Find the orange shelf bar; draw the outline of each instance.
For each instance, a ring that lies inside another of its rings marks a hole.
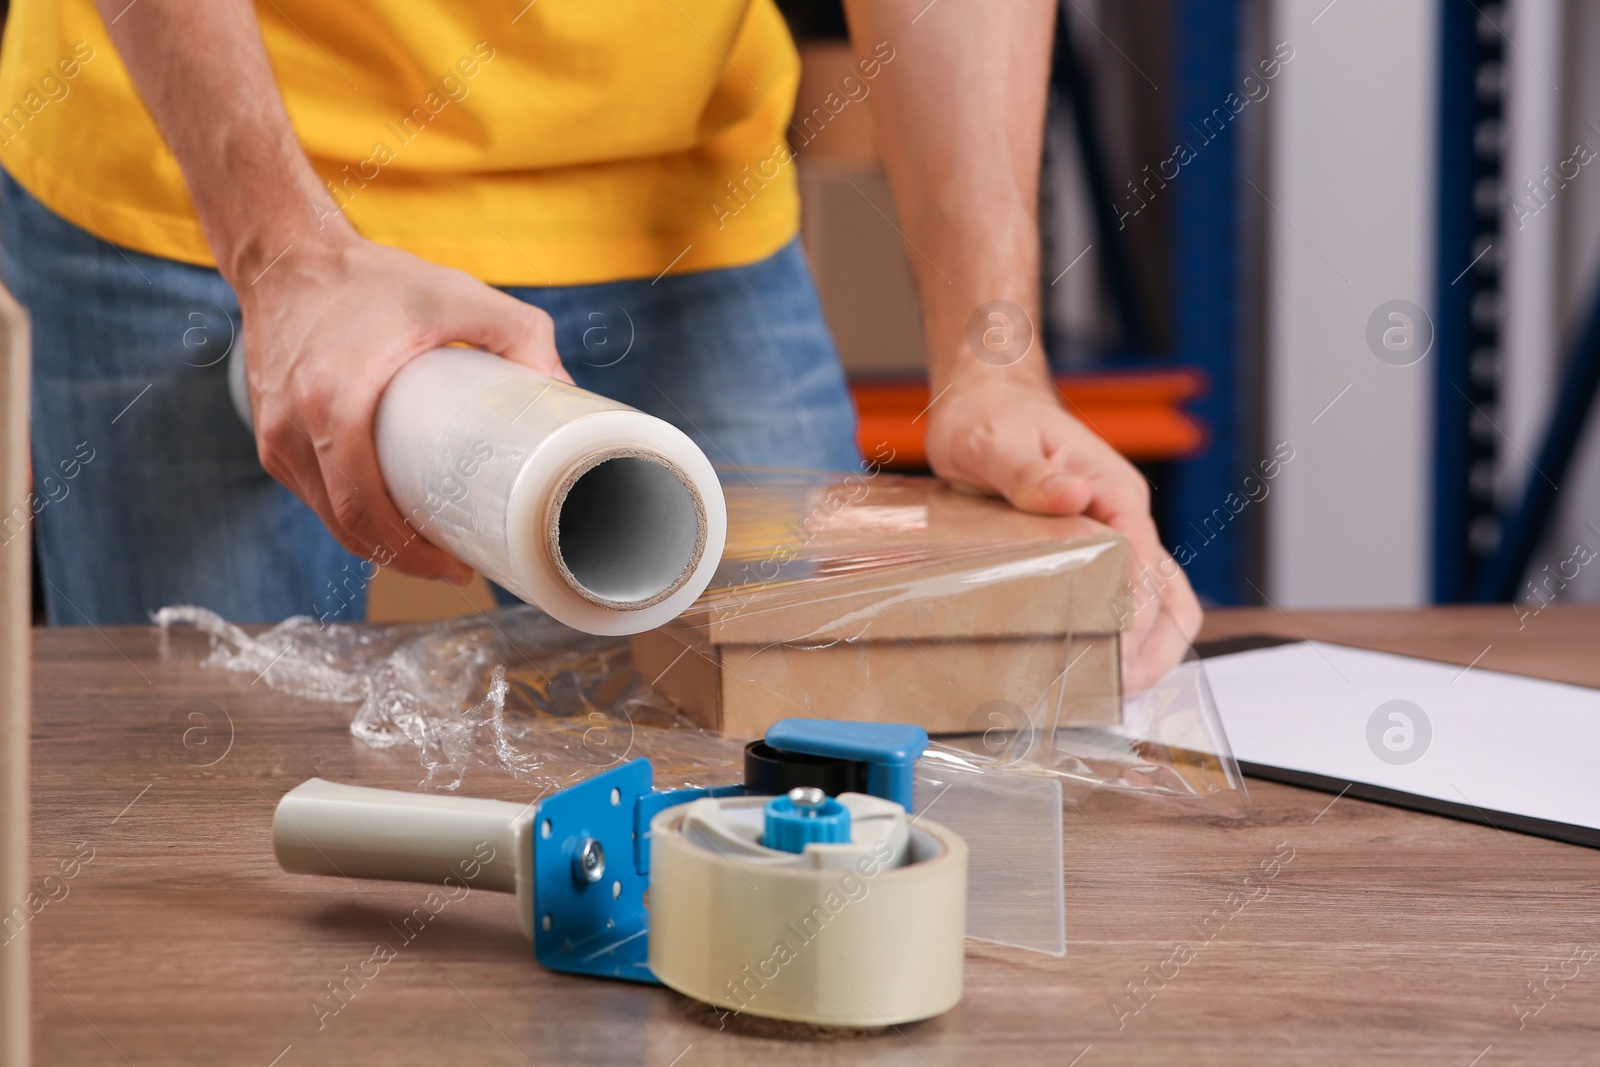
[[[1056,383],[1067,409],[1130,460],[1161,461],[1190,457],[1202,447],[1206,437],[1203,425],[1180,406],[1205,390],[1205,378],[1193,370],[1077,374],[1057,378]],[[930,404],[930,391],[925,381],[914,379],[852,380],[851,387],[858,411],[858,443],[864,454],[877,454],[886,444],[896,456],[889,466],[900,468],[926,467],[925,417],[921,417]]]

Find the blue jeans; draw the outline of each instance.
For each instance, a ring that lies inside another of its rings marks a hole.
[[[345,600],[344,618],[363,617],[365,595],[329,597],[331,582],[346,590],[359,568],[308,508],[261,469],[253,439],[229,403],[225,357],[240,320],[238,301],[218,272],[118,248],[58,217],[0,171],[0,276],[31,315],[33,347],[31,458],[36,494],[0,532],[7,541],[27,536],[25,515],[31,510],[51,624],[136,624],[161,605],[195,602],[238,622],[275,621]],[[744,267],[594,285],[508,290],[553,315],[559,351],[577,384],[658,416],[686,431],[716,464],[852,469],[858,466],[853,409],[803,254],[795,242],[764,261]]]

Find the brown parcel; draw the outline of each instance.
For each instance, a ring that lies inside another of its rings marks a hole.
[[[1121,535],[1088,518],[1026,515],[1001,502],[961,493],[928,479],[881,478],[860,501],[815,508],[784,545],[739,544],[737,524],[730,531],[729,559],[781,560],[748,572],[775,580],[716,585],[680,619],[632,639],[636,671],[702,726],[740,737],[759,737],[776,720],[795,716],[920,723],[931,733],[970,733],[1020,725],[1023,714],[1060,725],[1116,722],[1120,719],[1118,625],[1126,615],[1128,545]],[[739,515],[738,489],[730,489],[730,513]]]

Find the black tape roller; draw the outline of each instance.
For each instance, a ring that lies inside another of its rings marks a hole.
[[[744,783],[748,794],[762,796],[783,796],[796,787],[816,787],[831,797],[846,792],[864,793],[868,791],[868,764],[864,762],[804,754],[776,749],[761,739],[747,744],[744,754]]]

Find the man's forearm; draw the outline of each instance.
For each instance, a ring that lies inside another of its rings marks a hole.
[[[347,238],[354,233],[342,216],[319,218],[310,206],[327,196],[303,152],[287,116],[264,46],[254,10],[249,0],[143,0],[130,7],[122,0],[96,0],[122,59],[181,167],[202,226],[222,274],[237,290],[248,284],[292,243],[308,250]]]
[[[846,0],[851,29],[859,50],[887,40],[898,53],[893,65],[886,66],[870,101],[921,297],[929,347],[929,368],[935,391],[978,366],[991,376],[996,368],[980,362],[965,342],[969,319],[980,305],[991,300],[1010,300],[1037,323],[1039,303],[1038,189],[1054,10],[1052,0],[1011,0],[996,4],[958,0]],[[1027,356],[1004,371],[1021,379],[1042,381],[1047,370],[1042,347],[1036,340]]]

